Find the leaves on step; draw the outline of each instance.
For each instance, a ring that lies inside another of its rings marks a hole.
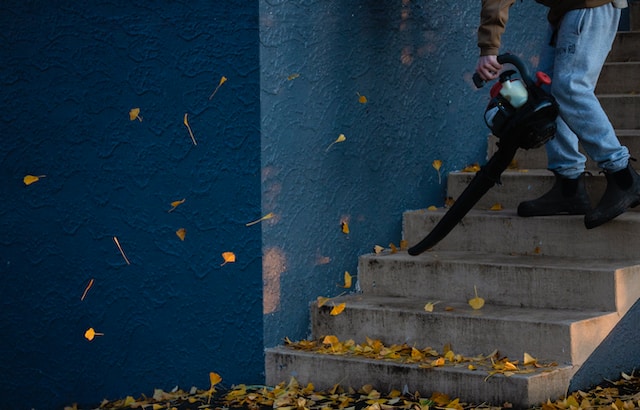
[[[334,335],[327,335],[321,341],[305,340],[294,342],[289,339],[285,339],[285,346],[293,349],[322,354],[351,356],[377,360],[392,361],[405,364],[414,364],[424,369],[447,366],[462,367],[472,370],[486,371],[487,378],[500,374],[506,376],[510,376],[514,374],[523,374],[548,371],[557,366],[556,362],[543,364],[526,353],[522,362],[504,357],[500,357],[498,351],[496,350],[487,355],[480,355],[468,357],[454,351],[447,343],[440,352],[431,347],[420,348],[406,344],[395,344],[388,346],[381,341],[376,339],[366,338],[366,342],[358,344],[352,339],[341,341]]]

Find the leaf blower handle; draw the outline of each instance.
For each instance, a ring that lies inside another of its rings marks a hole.
[[[503,64],[510,64],[516,67],[519,72],[522,79],[527,87],[533,87],[536,83],[530,76],[527,68],[524,64],[520,58],[512,54],[502,54],[497,56],[498,63]],[[472,77],[474,84],[478,89],[483,87],[487,82],[481,78],[477,72]]]

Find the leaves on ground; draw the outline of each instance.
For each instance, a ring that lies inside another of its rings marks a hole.
[[[210,390],[201,390],[194,387],[187,391],[176,388],[168,392],[156,388],[150,398],[144,395],[136,399],[131,396],[118,400],[111,401],[105,400],[95,409],[141,409],[145,410],[174,409],[178,410],[195,409],[209,410],[239,408],[253,410],[273,409],[288,410],[328,410],[332,409],[351,410],[414,410],[449,409],[488,409],[497,410],[514,408],[509,402],[498,406],[492,406],[485,403],[465,403],[463,398],[454,398],[442,392],[431,392],[426,385],[423,391],[412,392],[395,390],[381,392],[371,385],[366,385],[356,389],[337,384],[325,390],[317,390],[313,384],[303,384],[292,378],[287,382],[282,382],[275,386],[237,384],[228,389],[214,390],[210,399]],[[640,408],[640,377],[623,374],[618,381],[607,381],[589,391],[577,391],[561,399],[549,400],[536,406],[532,406],[529,410],[569,410],[592,409],[611,410],[636,409]],[[212,387],[221,382],[222,378],[214,373],[210,374]],[[412,353],[418,361],[425,354],[414,347]],[[337,339],[325,338],[329,347],[332,341],[337,348],[340,344]],[[66,406],[64,410],[79,410],[78,405]],[[382,347],[374,343],[376,349]]]

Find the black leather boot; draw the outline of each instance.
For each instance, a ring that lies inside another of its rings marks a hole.
[[[629,163],[626,168],[616,172],[605,172],[607,183],[606,190],[596,208],[586,214],[584,222],[587,229],[591,229],[599,226],[613,219],[631,208],[640,204],[640,177]]]
[[[519,216],[525,217],[538,216],[561,215],[584,215],[589,211],[591,206],[589,197],[585,187],[584,178],[584,173],[575,179],[571,179],[563,177],[555,173],[556,180],[552,189],[539,198],[532,200],[520,203],[517,211]]]

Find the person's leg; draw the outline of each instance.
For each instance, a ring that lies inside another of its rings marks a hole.
[[[577,177],[585,167],[582,155],[576,155],[577,142],[564,127],[576,135],[588,155],[603,169],[614,172],[626,168],[629,157],[628,149],[621,145],[609,120],[595,95],[595,89],[597,81],[616,34],[621,10],[609,4],[600,7],[574,10],[567,13],[558,28],[551,90],[560,107],[559,133],[555,141],[550,141],[549,169],[569,178]]]
[[[584,215],[591,209],[591,203],[585,185],[583,174],[586,158],[578,149],[578,137],[559,116],[556,121],[557,130],[555,137],[546,143],[546,147],[549,169],[554,172],[555,180],[554,184],[550,191],[538,198],[520,203],[517,210],[519,216],[525,217],[553,215]],[[555,40],[556,34],[550,25],[546,39],[540,52],[540,61],[537,69],[552,77],[554,74],[554,66],[556,55]]]

